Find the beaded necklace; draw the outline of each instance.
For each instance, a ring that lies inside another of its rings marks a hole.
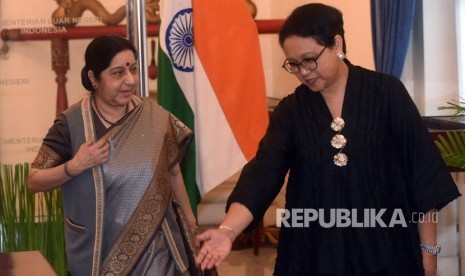
[[[95,96],[94,98],[93,94],[91,98],[92,104],[98,115],[101,118],[112,127],[115,126],[122,124],[127,118],[129,114],[129,104],[126,105],[125,115],[122,118],[115,122],[114,123],[110,121],[106,118],[104,116],[101,112],[97,104],[96,105]]]

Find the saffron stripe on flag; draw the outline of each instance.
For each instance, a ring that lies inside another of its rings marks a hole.
[[[210,5],[216,1],[206,0],[196,1],[177,0],[165,1],[161,0],[160,5],[161,24],[160,29],[160,48],[172,64],[162,63],[163,66],[170,66],[177,83],[194,115],[196,181],[202,196],[242,168],[244,164],[254,156],[259,142],[265,131],[267,124],[266,96],[262,65],[256,27],[242,0],[218,0],[229,9],[212,9]],[[159,85],[158,96],[162,98],[173,93],[168,86]],[[221,24],[222,28],[216,28],[213,35],[208,29],[204,29],[206,24]],[[212,62],[219,62],[221,66],[211,67]],[[203,18],[207,21],[197,23],[197,18]],[[197,43],[200,48],[201,56],[197,51]],[[213,23],[219,17],[222,22]],[[206,19],[212,16],[213,22]],[[159,65],[159,71],[164,69]],[[237,22],[246,22],[238,25]],[[195,38],[193,31],[195,25]],[[159,83],[164,81],[159,79]]]
[[[193,0],[195,35],[195,48],[230,126],[247,160],[251,159],[256,153],[258,143],[264,134],[268,123],[265,82],[257,27],[247,8],[244,0]]]

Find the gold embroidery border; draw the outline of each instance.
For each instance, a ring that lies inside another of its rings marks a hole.
[[[164,218],[170,199],[170,190],[163,187],[169,187],[169,177],[166,173],[160,172],[160,168],[157,168],[155,176],[130,219],[115,243],[120,246],[113,246],[104,262],[101,275],[109,276],[112,275],[126,275],[133,269],[143,251],[144,250],[136,250],[139,248],[145,249],[151,241],[156,231]],[[166,164],[166,158],[164,162],[160,162],[159,167],[163,168]]]
[[[164,171],[160,168],[166,168],[168,165],[168,160],[160,156],[152,180],[134,212],[107,255],[102,266],[102,270],[101,275],[126,275],[130,273],[143,253],[145,248],[149,245],[156,231],[161,224],[169,204],[171,195],[170,182],[168,171]],[[163,139],[164,132],[159,132],[160,137],[157,139]],[[166,150],[163,145],[159,150],[163,152]],[[158,113],[154,116],[159,116],[164,113]],[[168,116],[165,120],[168,121]]]
[[[101,254],[103,234],[103,224],[104,196],[103,179],[101,166],[96,166],[92,168],[94,180],[95,196],[95,206],[96,210],[95,219],[95,229],[94,244],[92,266],[92,275],[97,275],[100,270]],[[85,137],[86,141],[93,139],[95,142],[95,138],[96,140],[92,115],[92,108],[90,104],[90,94],[86,94],[83,99],[81,103],[82,114],[84,126]]]
[[[63,159],[49,147],[46,145],[42,144],[36,157],[31,165],[31,168],[44,169],[51,168],[63,163]]]
[[[187,269],[181,257],[177,246],[176,245],[175,241],[167,221],[165,217],[162,224],[163,231],[167,240],[168,244],[169,248],[170,247],[173,254],[173,258],[178,265],[182,273],[184,273]]]

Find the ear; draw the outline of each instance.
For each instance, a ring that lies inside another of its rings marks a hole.
[[[335,43],[335,50],[338,52],[342,52],[343,41],[342,37],[339,34],[334,37]]]
[[[93,84],[97,83],[97,81],[94,74],[92,70],[89,70],[88,72],[88,76],[92,83]]]

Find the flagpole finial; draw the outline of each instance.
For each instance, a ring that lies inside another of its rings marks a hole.
[[[257,8],[255,4],[252,0],[245,0],[247,7],[248,8],[250,13],[253,18],[255,18],[257,14]]]
[[[155,24],[159,24],[160,23],[159,6],[159,0],[148,0],[145,2],[146,14],[146,19],[147,23]]]

